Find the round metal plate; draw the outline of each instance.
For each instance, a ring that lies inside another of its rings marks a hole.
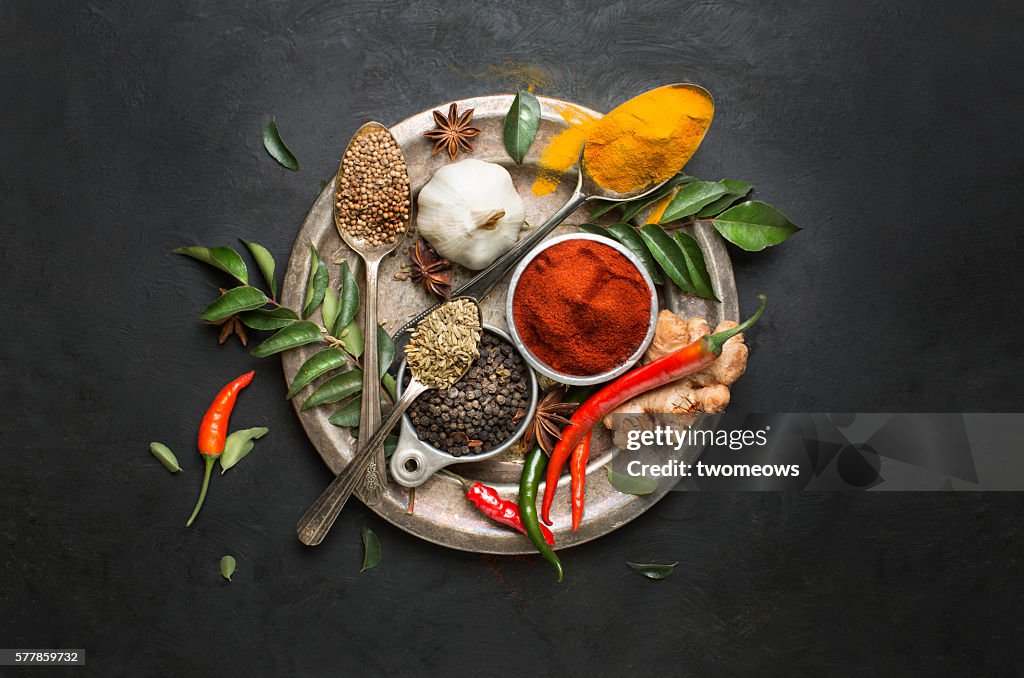
[[[500,554],[521,554],[535,552],[527,538],[483,517],[465,498],[457,481],[436,475],[415,491],[414,510],[408,511],[410,491],[391,482],[382,502],[370,508],[389,522],[427,541],[466,551]],[[472,98],[456,102],[461,110],[474,108],[473,124],[482,130],[469,157],[502,164],[510,171],[516,188],[525,201],[527,223],[540,224],[569,198],[576,176],[566,176],[556,193],[539,198],[531,192],[539,153],[551,137],[567,127],[563,114],[570,117],[576,112],[597,117],[602,114],[565,101],[540,96],[542,125],[523,165],[515,165],[505,152],[502,140],[502,123],[513,99],[510,94]],[[574,546],[609,533],[643,513],[673,487],[678,479],[662,478],[655,493],[643,496],[623,495],[610,486],[602,469],[619,451],[613,447],[609,433],[599,426],[595,431],[587,485],[587,510],[579,531],[571,532],[568,502],[568,475],[563,477],[552,515],[558,548]],[[347,259],[361,285],[364,277],[361,261],[343,243],[332,221],[333,182],[317,198],[300,229],[291,254],[282,289],[282,303],[294,309],[302,306],[309,266],[308,243],[313,242],[329,265],[332,285],[337,290],[339,266],[335,263]],[[690,297],[668,284],[660,292],[662,306],[685,316],[704,315],[713,328],[719,321],[739,317],[734,277],[723,241],[707,223],[690,229],[701,245],[720,303]],[[427,293],[411,282],[393,278],[407,260],[408,240],[381,263],[379,321],[392,332],[433,302]],[[435,126],[429,109],[413,116],[390,128],[406,156],[414,197],[437,169],[450,161],[445,154],[431,155],[432,144],[421,135]],[[302,397],[292,401],[304,429],[329,468],[336,474],[352,459],[354,440],[346,430],[329,424],[330,406],[301,412]],[[494,487],[507,499],[516,499],[522,459],[511,451],[487,461],[462,465],[459,473]],[[484,321],[507,331],[505,315],[506,285],[501,285],[482,303]],[[303,362],[321,347],[307,346],[283,354],[284,374],[289,383]],[[574,225],[589,221],[589,208],[585,206],[571,216],[553,235],[577,231]],[[700,449],[682,449],[676,457],[691,462],[699,455]],[[456,270],[455,288],[470,278],[468,271]],[[435,108],[447,112],[448,102]]]

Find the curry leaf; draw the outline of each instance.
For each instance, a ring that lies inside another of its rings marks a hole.
[[[200,314],[205,321],[213,322],[223,319],[240,312],[254,310],[266,304],[268,300],[265,294],[257,288],[246,286],[240,286],[226,292],[213,302]]]
[[[511,158],[518,164],[522,163],[534,139],[540,124],[541,116],[541,106],[535,95],[528,91],[518,90],[504,121],[503,138],[505,147]]]
[[[357,395],[348,401],[329,417],[328,421],[332,424],[343,427],[358,427],[360,419],[362,395]],[[389,404],[387,400],[381,397],[381,405],[385,406]]]
[[[320,405],[337,402],[346,398],[359,391],[362,386],[362,370],[353,369],[332,377],[321,384],[304,403],[301,409],[304,411]]]
[[[240,239],[246,246],[256,262],[270,290],[272,298],[277,296],[275,275],[276,264],[272,254],[264,247],[257,243]]]
[[[248,327],[259,330],[277,330],[292,324],[298,320],[298,316],[290,309],[285,307],[278,307],[271,309],[258,309],[240,313],[239,317],[243,323]]]
[[[722,179],[719,183],[729,189],[729,193],[709,204],[699,211],[697,215],[699,218],[710,217],[720,213],[734,203],[748,194],[752,187],[750,183],[728,179]]]
[[[381,382],[391,396],[397,400],[397,385],[394,377],[386,373],[382,377]]]
[[[634,227],[626,223],[619,223],[608,227],[608,232],[637,256],[641,261],[655,284],[662,284],[664,279],[651,253],[644,240]]]
[[[378,360],[380,375],[382,377],[386,374],[395,357],[396,349],[394,342],[388,332],[382,326],[378,325],[377,332],[377,340]]]
[[[747,251],[758,251],[779,244],[800,230],[785,215],[775,208],[760,201],[747,201],[725,211],[714,219],[713,225],[726,240]]]
[[[636,572],[651,580],[660,580],[664,579],[673,573],[674,569],[678,564],[678,561],[670,564],[662,564],[650,563],[646,564],[627,562],[627,565]]]
[[[153,456],[169,471],[173,473],[181,471],[180,465],[176,457],[170,449],[164,444],[157,442],[150,442],[150,450]]]
[[[698,242],[692,236],[682,231],[676,231],[675,239],[683,255],[690,279],[696,291],[696,295],[702,298],[719,301],[714,292],[710,274],[707,269],[703,253]]]
[[[310,242],[310,271],[306,291],[305,302],[302,317],[307,318],[319,307],[323,300],[325,292],[329,282],[329,270],[318,253],[314,245]]]
[[[251,354],[255,357],[261,358],[304,345],[317,342],[322,340],[322,335],[319,327],[311,321],[297,321],[280,330],[253,349]]]
[[[361,529],[361,534],[364,547],[364,558],[362,567],[360,573],[365,572],[377,566],[381,559],[381,546],[379,540],[375,534],[370,528],[363,526]]]
[[[231,581],[231,578],[236,569],[236,560],[233,556],[225,555],[220,560],[219,566],[221,574],[226,580]]]
[[[341,263],[339,301],[339,308],[336,320],[332,325],[327,326],[335,336],[352,322],[358,310],[360,299],[358,286],[347,260]]]
[[[345,365],[350,361],[339,348],[332,347],[321,350],[304,362],[297,372],[292,382],[286,397],[289,399],[293,397],[308,384],[320,376]]]
[[[240,255],[232,249],[224,246],[209,248],[198,246],[182,247],[173,249],[172,253],[184,255],[206,263],[231,275],[243,283],[248,283],[247,269]]]
[[[329,286],[325,290],[322,308],[323,326],[329,330],[334,326],[339,310],[338,303],[339,305],[338,297]]]
[[[336,335],[342,342],[346,351],[351,355],[356,358],[360,357],[364,349],[364,339],[360,326],[354,321],[344,328],[340,334]]]
[[[654,224],[647,224],[641,228],[639,232],[651,253],[667,276],[681,289],[687,293],[696,294],[696,289],[690,279],[685,258],[679,246],[665,231],[661,226]]]
[[[695,214],[707,205],[717,200],[730,192],[729,188],[720,182],[694,181],[679,188],[659,220],[659,223],[664,224]]]
[[[658,483],[656,478],[645,476],[635,476],[618,472],[608,467],[607,472],[609,482],[615,489],[624,494],[637,495],[645,495],[653,493],[657,487]]]
[[[692,182],[698,180],[696,178],[685,174],[678,174],[666,182],[666,184],[649,195],[629,201],[624,208],[622,218],[622,222],[629,222],[636,216],[645,210],[652,207],[675,189],[680,184]]]
[[[384,440],[383,447],[386,458],[390,458],[397,449],[399,438],[394,435],[390,435]]]
[[[232,432],[226,439],[223,452],[220,456],[221,474],[238,463],[252,451],[256,440],[264,436],[270,430],[265,427],[255,427]]]
[[[344,427],[351,427],[358,426],[360,420],[361,410],[361,396],[356,396],[350,400],[330,416],[328,420],[333,425]]]
[[[591,218],[595,219],[623,205],[623,203],[619,201],[615,201],[597,200],[591,210]]]
[[[287,147],[281,138],[275,119],[272,119],[263,130],[263,144],[268,153],[284,167],[293,171],[299,171],[299,163],[293,154]]]

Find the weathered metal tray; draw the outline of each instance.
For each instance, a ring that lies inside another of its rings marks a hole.
[[[459,483],[437,475],[416,490],[413,512],[408,511],[410,491],[391,482],[382,502],[371,508],[389,522],[427,541],[462,550],[485,553],[514,554],[534,552],[528,538],[483,518],[463,495]],[[538,154],[550,138],[567,127],[564,116],[576,111],[599,117],[599,113],[565,101],[541,97],[543,124],[523,165],[514,165],[503,148],[502,121],[512,102],[512,95],[495,95],[457,101],[460,110],[475,108],[473,124],[483,130],[474,143],[474,152],[467,156],[505,165],[524,200],[529,224],[540,224],[569,198],[576,176],[567,176],[554,194],[538,198],[531,191]],[[668,492],[678,480],[664,477],[654,493],[643,496],[624,495],[611,487],[602,469],[617,453],[606,430],[596,429],[588,475],[586,515],[578,532],[570,531],[566,474],[552,513],[558,549],[573,546],[607,534],[640,515]],[[331,268],[331,284],[337,289],[338,266],[333,262],[347,259],[361,285],[364,271],[358,257],[346,247],[335,229],[331,209],[333,182],[322,191],[302,224],[290,257],[282,291],[282,302],[293,308],[301,307],[309,268],[308,243],[313,242]],[[738,308],[734,277],[724,244],[713,228],[700,223],[691,231],[701,244],[720,303],[689,297],[667,284],[660,294],[662,306],[687,316],[700,315],[707,317],[712,327],[721,320],[738,318]],[[383,325],[392,332],[433,302],[427,293],[412,283],[393,278],[407,258],[406,250],[411,238],[381,263],[379,316]],[[436,169],[449,162],[446,154],[431,155],[432,144],[421,135],[434,127],[430,109],[415,115],[390,128],[406,155],[414,198]],[[346,430],[328,423],[331,406],[300,412],[301,397],[292,401],[305,430],[326,464],[335,474],[349,462],[355,441]],[[511,452],[490,460],[462,465],[458,473],[496,487],[503,497],[516,499],[522,458]],[[484,321],[506,330],[504,284],[483,301]],[[284,373],[289,383],[300,366],[318,347],[306,347],[283,354]],[[589,208],[585,205],[552,235],[575,231],[575,225],[589,220]],[[693,461],[701,450],[683,449],[677,458]],[[456,270],[456,287],[471,276],[465,270]],[[435,108],[447,112],[448,102]]]

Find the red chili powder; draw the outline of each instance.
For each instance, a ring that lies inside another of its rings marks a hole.
[[[561,242],[541,252],[524,270],[518,282],[513,303],[513,321],[520,338],[538,359],[560,373],[587,376],[606,372],[624,363],[640,347],[649,327],[651,303],[650,288],[633,263],[612,247],[590,240],[580,239]]]

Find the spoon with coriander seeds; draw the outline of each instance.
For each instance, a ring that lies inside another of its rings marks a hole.
[[[378,287],[378,271],[382,259],[400,245],[409,229],[411,214],[410,184],[406,162],[397,142],[386,127],[376,122],[368,122],[358,129],[343,154],[335,185],[334,218],[336,227],[346,244],[364,260],[366,274],[364,300],[363,332],[366,339],[362,359],[363,375],[358,445],[363,446],[368,443],[370,433],[377,429],[381,420],[380,397],[380,376],[377,345]],[[384,453],[382,447],[367,467],[365,479],[360,496],[367,505],[379,504],[387,481]]]
[[[331,528],[351,494],[363,480],[366,469],[378,451],[382,450],[384,440],[416,398],[429,389],[448,389],[462,378],[479,355],[483,326],[480,307],[474,300],[462,297],[446,302],[435,309],[418,323],[404,349],[411,380],[385,422],[374,430],[365,443],[361,442],[352,460],[301,518],[297,526],[297,534],[300,541],[309,546],[319,545]]]

